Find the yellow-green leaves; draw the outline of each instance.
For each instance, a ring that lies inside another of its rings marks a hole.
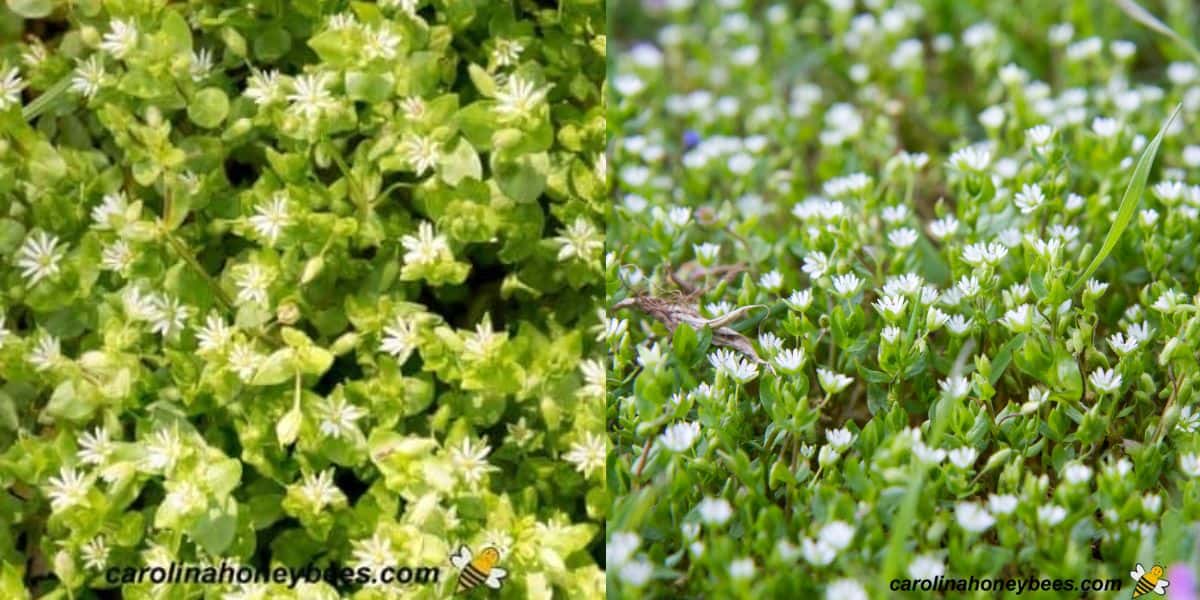
[[[205,88],[197,93],[188,106],[188,115],[191,121],[202,127],[209,128],[215,128],[223,122],[229,111],[229,100],[225,93],[217,88]]]

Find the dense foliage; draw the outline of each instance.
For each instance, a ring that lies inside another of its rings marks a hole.
[[[1187,40],[1167,33],[1197,31],[1193,4],[1171,1],[1146,7],[1092,2],[964,2],[848,0],[790,3],[668,1],[619,5],[613,31],[622,41],[612,70],[615,182],[607,261],[609,378],[607,420],[614,447],[607,483],[615,498],[607,532],[610,596],[890,598],[889,581],[899,576],[1125,578],[1136,563],[1169,565],[1177,592],[1186,592],[1200,561],[1196,523],[1200,516],[1200,322],[1198,289],[1200,220],[1200,68]]]
[[[454,591],[449,555],[458,546],[499,548],[506,597],[597,597],[604,589],[599,550],[604,516],[603,368],[596,357],[605,209],[605,15],[602,1],[565,0],[550,7],[533,1],[391,0],[374,3],[327,0],[168,3],[164,0],[9,0],[0,17],[0,480],[0,597],[91,597],[107,567],[234,562],[254,565],[439,566],[438,586],[235,586],[129,585],[121,591],[126,598],[441,597]]]

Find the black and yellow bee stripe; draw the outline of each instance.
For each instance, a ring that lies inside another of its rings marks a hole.
[[[485,582],[487,578],[486,574],[481,572],[472,565],[468,564],[462,570],[460,574],[456,593],[461,593],[474,588]]]
[[[1155,583],[1152,583],[1147,577],[1143,576],[1136,583],[1132,598],[1136,598],[1152,591],[1155,589]]]

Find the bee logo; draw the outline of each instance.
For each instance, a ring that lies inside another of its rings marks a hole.
[[[475,588],[481,584],[493,589],[499,589],[508,571],[495,565],[500,561],[500,551],[493,547],[486,547],[478,555],[473,557],[472,552],[465,546],[461,546],[450,557],[451,562],[460,572],[456,594],[460,594]]]
[[[1147,573],[1142,564],[1138,563],[1135,570],[1130,571],[1130,576],[1136,583],[1132,597],[1137,598],[1152,591],[1159,595],[1165,595],[1165,590],[1169,583],[1167,580],[1162,578],[1164,571],[1163,567],[1159,565],[1154,565]]]

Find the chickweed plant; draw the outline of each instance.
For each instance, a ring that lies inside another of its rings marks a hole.
[[[452,0],[173,2],[162,0],[10,0],[0,14],[0,456],[0,590],[1,598],[443,598],[456,590],[450,554],[461,546],[493,549],[507,575],[498,594],[508,598],[597,597],[603,595],[602,530],[605,517],[601,284],[605,205],[605,9],[594,0],[472,2]],[[114,584],[107,570],[164,566],[172,562],[202,567],[230,562],[268,571],[280,567],[437,567],[441,578],[429,585],[320,581],[213,586],[160,583]]]
[[[617,44],[610,77],[615,183],[605,267],[610,314],[604,330],[609,356],[607,422],[614,447],[606,480],[615,502],[608,523],[607,581],[610,597],[892,598],[891,579],[948,577],[1126,579],[1136,563],[1168,566],[1174,592],[1188,592],[1200,561],[1200,369],[1200,65],[1181,31],[1193,31],[1200,14],[1188,3],[1153,5],[1075,1],[1034,3],[827,0],[797,3],[663,1],[615,5]]]

